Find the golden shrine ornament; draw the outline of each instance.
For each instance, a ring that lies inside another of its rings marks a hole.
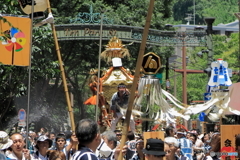
[[[122,58],[126,57],[130,58],[130,54],[127,48],[124,47],[127,45],[122,44],[122,41],[118,38],[115,36],[111,38],[107,45],[105,45],[106,49],[101,53],[100,57],[108,62],[108,63],[111,62],[112,58]]]

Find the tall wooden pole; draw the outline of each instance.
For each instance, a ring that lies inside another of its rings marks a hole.
[[[100,88],[99,90],[100,86],[100,72],[101,60],[101,56],[102,40],[102,32],[103,28],[102,30],[103,26],[103,13],[105,12],[102,12],[101,15],[100,31],[100,35],[99,46],[99,50],[98,65],[98,76],[97,95],[96,101],[95,112],[95,119],[97,123],[98,119],[98,114],[99,100],[99,96],[100,92],[99,94]]]
[[[186,104],[187,106],[187,78],[186,63],[186,47],[184,42],[183,41],[182,54],[182,64],[183,72],[182,77],[183,93],[183,104]]]
[[[185,43],[183,38],[182,56],[182,66],[183,70],[182,77],[183,93],[183,104],[187,105],[187,76],[186,61],[186,48]],[[183,123],[186,128],[188,128],[188,122],[187,120],[183,120]],[[182,36],[185,37],[185,36],[186,35]]]
[[[70,97],[68,89],[66,80],[65,71],[63,66],[62,59],[59,46],[58,42],[55,28],[54,23],[51,23],[52,30],[55,43],[56,50],[58,58],[60,69],[62,77],[62,79],[64,87],[65,94],[68,108],[69,116],[70,116],[71,128],[73,132],[75,132],[75,128],[74,117],[72,108],[71,104]],[[47,0],[48,12],[49,13],[51,13],[51,9],[49,0]]]
[[[154,0],[150,0],[150,2],[148,10],[148,14],[147,14],[145,26],[143,32],[142,41],[141,43],[137,61],[136,66],[133,82],[131,89],[131,92],[130,97],[128,102],[128,106],[126,114],[126,118],[124,122],[120,147],[121,151],[122,150],[127,138],[127,134],[129,126],[131,114],[132,114],[133,104],[135,96],[135,91],[137,87],[137,83],[140,77],[140,69],[142,64],[144,52],[145,52],[146,43],[150,26],[151,20],[152,15],[154,6]],[[122,160],[123,158],[122,152],[120,152],[120,154],[118,158],[118,160]]]

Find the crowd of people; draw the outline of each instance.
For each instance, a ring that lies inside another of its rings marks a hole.
[[[75,132],[70,135],[65,133],[58,133],[60,134],[51,133],[47,134],[41,131],[37,133],[32,131],[29,132],[28,136],[18,133],[14,133],[10,135],[3,131],[0,131],[0,150],[1,152],[0,159],[25,160],[91,160],[106,159],[110,160],[117,159],[122,151],[122,153],[124,160],[142,160],[146,157],[150,160],[161,159],[164,157],[168,160],[206,160],[219,159],[215,156],[211,158],[210,154],[211,146],[209,145],[212,134],[200,134],[196,129],[189,132],[183,129],[176,130],[174,127],[170,126],[165,129],[165,136],[161,141],[160,137],[153,139],[147,139],[146,144],[144,149],[144,140],[142,135],[137,135],[130,130],[127,134],[127,141],[122,149],[119,148],[121,141],[122,134],[120,130],[113,131],[110,129],[100,134],[98,123],[90,119],[82,119],[77,123]]]
[[[57,134],[53,133],[45,133],[42,128],[38,133],[31,131],[29,131],[28,137],[24,132],[17,133],[13,133],[10,135],[4,131],[0,131],[0,160],[4,160],[8,159],[15,160],[74,160],[96,159],[100,158],[107,159],[116,159],[113,157],[118,157],[120,150],[116,148],[119,144],[117,140],[117,134],[111,131],[107,131],[101,134],[99,128],[98,123],[90,119],[83,119],[77,124],[76,131],[68,138],[67,133],[61,133]],[[125,150],[122,151],[125,152]]]
[[[42,128],[41,127],[41,131],[37,133],[32,131],[30,131],[28,135],[27,134],[22,132],[16,133],[9,135],[4,131],[0,131],[0,144],[1,156],[0,160],[10,159],[13,160],[51,160],[64,160],[68,159],[68,156],[74,152],[75,152],[78,142],[77,138],[73,135],[71,137],[69,141],[68,140],[65,133],[60,133],[55,136],[55,133],[50,133],[50,134],[42,132]]]

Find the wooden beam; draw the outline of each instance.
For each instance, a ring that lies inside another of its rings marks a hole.
[[[190,73],[206,73],[202,70],[186,70],[187,74]],[[182,73],[184,72],[184,69],[174,69],[175,72]]]
[[[143,31],[143,35],[142,40],[140,47],[137,61],[135,71],[133,82],[131,89],[131,93],[129,98],[127,111],[126,115],[126,119],[124,121],[123,129],[122,133],[122,137],[120,145],[120,150],[122,150],[124,146],[127,139],[127,135],[130,122],[130,118],[132,113],[134,98],[135,100],[135,91],[137,88],[137,84],[139,80],[140,76],[140,69],[142,65],[143,57],[145,51],[148,34],[151,22],[152,12],[153,14],[154,2],[156,0],[150,0],[147,17],[146,18],[145,27]],[[123,156],[121,151],[118,158],[118,160],[123,160]]]

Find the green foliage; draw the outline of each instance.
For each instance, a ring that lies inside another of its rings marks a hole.
[[[46,125],[51,128],[59,129],[59,124],[65,123],[68,116],[67,112],[65,92],[63,88],[63,84],[53,37],[51,29],[49,25],[33,28],[33,40],[31,60],[32,60],[31,73],[31,109],[32,117],[31,121],[42,121],[41,125]],[[87,117],[94,118],[95,114],[94,106],[86,106],[82,104],[91,94],[87,84],[89,76],[88,72],[92,68],[98,68],[98,63],[99,41],[77,41],[59,41],[60,50],[65,70],[69,90],[74,96],[74,104],[73,108],[76,121]],[[99,13],[103,12],[108,17],[114,20],[114,24],[144,27],[148,8],[149,0],[110,0],[85,0],[81,1],[77,0],[70,1],[65,1],[51,0],[52,11],[55,19],[55,24],[69,24],[71,19],[81,13],[85,12],[89,13],[89,8],[92,4],[94,13]],[[6,128],[7,125],[12,126],[16,123],[16,117],[18,109],[27,107],[27,101],[26,101],[29,71],[27,67],[9,66],[0,65],[0,83],[1,81],[0,93],[1,105],[0,128]],[[161,1],[155,1],[154,10],[151,23],[151,29],[167,30],[164,25],[168,23],[176,24],[185,23],[184,19],[187,13],[193,13],[193,0],[180,0],[176,1],[170,0],[163,0]],[[215,24],[224,23],[228,23],[236,19],[232,14],[238,11],[237,4],[237,0],[232,1],[220,0],[209,1],[205,0],[196,1],[196,24],[204,24],[204,17],[216,17]],[[222,36],[214,36],[214,59],[221,57],[229,63],[229,67],[236,71],[239,67],[238,58],[238,35],[233,33],[230,37]],[[188,103],[198,100],[202,100],[208,80],[207,74],[202,74],[188,74],[187,79]],[[196,53],[206,48],[200,47],[188,48],[187,53],[190,60],[187,67],[189,69],[195,69],[202,70],[207,67],[207,54],[201,58],[197,57]],[[17,0],[2,0],[1,3],[0,13],[17,15],[24,14],[21,10]],[[174,52],[174,47],[160,47],[148,45],[145,52],[153,52],[161,56],[162,64],[165,64],[166,58],[171,56]],[[129,61],[123,59],[123,65],[131,70],[135,69],[139,48],[139,44],[134,44],[127,47],[132,56]],[[176,74],[176,81],[177,97],[181,102],[182,96],[182,79],[181,74]],[[103,61],[101,61],[101,69],[110,67]],[[171,77],[171,93],[173,93],[174,80]],[[234,75],[233,82],[236,82],[238,77]],[[170,70],[170,77],[174,75],[174,71]],[[0,22],[5,20],[0,16]],[[102,41],[103,45],[109,41]],[[35,23],[40,20],[34,20]],[[46,115],[49,118],[45,119]],[[163,88],[165,83],[163,81]]]
[[[215,60],[219,58],[222,58],[223,60],[228,62],[228,68],[232,69],[235,73],[231,79],[234,82],[232,83],[236,83],[239,78],[238,74],[237,73],[239,70],[240,66],[240,62],[239,58],[240,54],[239,47],[239,34],[237,33],[232,33],[230,37],[222,36],[222,37],[218,35],[214,36],[214,46],[215,54],[214,56]],[[220,40],[219,40],[220,38],[219,37],[223,38]]]
[[[225,36],[217,35],[213,35],[214,52],[214,56],[213,58],[215,62],[218,58],[223,58],[224,61],[228,62],[228,68],[232,69],[234,73],[235,72],[239,71],[239,62],[238,58],[239,54],[238,45],[237,45],[239,42],[238,37],[238,33],[233,33],[229,38]],[[188,101],[189,105],[192,101],[203,101],[203,95],[206,91],[206,87],[208,82],[208,76],[204,73],[200,73],[202,74],[188,74],[187,77],[187,91]],[[208,67],[207,62],[208,56],[206,52],[203,56],[204,57],[198,57],[196,53],[207,48],[197,47],[193,49],[188,48],[188,52],[189,62],[187,68],[187,69],[202,70],[206,69]],[[182,79],[179,75],[176,79],[177,79],[177,98],[181,99],[182,93]],[[237,74],[235,74],[231,79],[234,84],[238,79],[239,78]],[[173,72],[170,72],[171,75],[173,75]]]
[[[230,0],[232,1],[224,0],[214,0],[212,1],[206,0],[179,0],[174,3],[173,12],[174,20],[174,24],[185,24],[188,22],[184,19],[187,17],[187,14],[194,14],[194,7],[195,9],[195,24],[201,24],[201,25],[205,24],[204,19],[206,17],[215,17],[216,19],[214,23],[214,25],[218,25],[218,24],[222,23],[226,24],[236,20],[236,18],[233,14],[239,11],[238,6],[238,0]],[[191,22],[190,24],[193,24],[193,18]],[[194,5],[194,1],[195,1],[195,8]]]
[[[18,4],[18,1],[16,0],[1,0],[1,4],[0,13],[3,14],[10,14],[17,15],[21,14],[20,7]],[[0,17],[1,19],[1,15]]]

